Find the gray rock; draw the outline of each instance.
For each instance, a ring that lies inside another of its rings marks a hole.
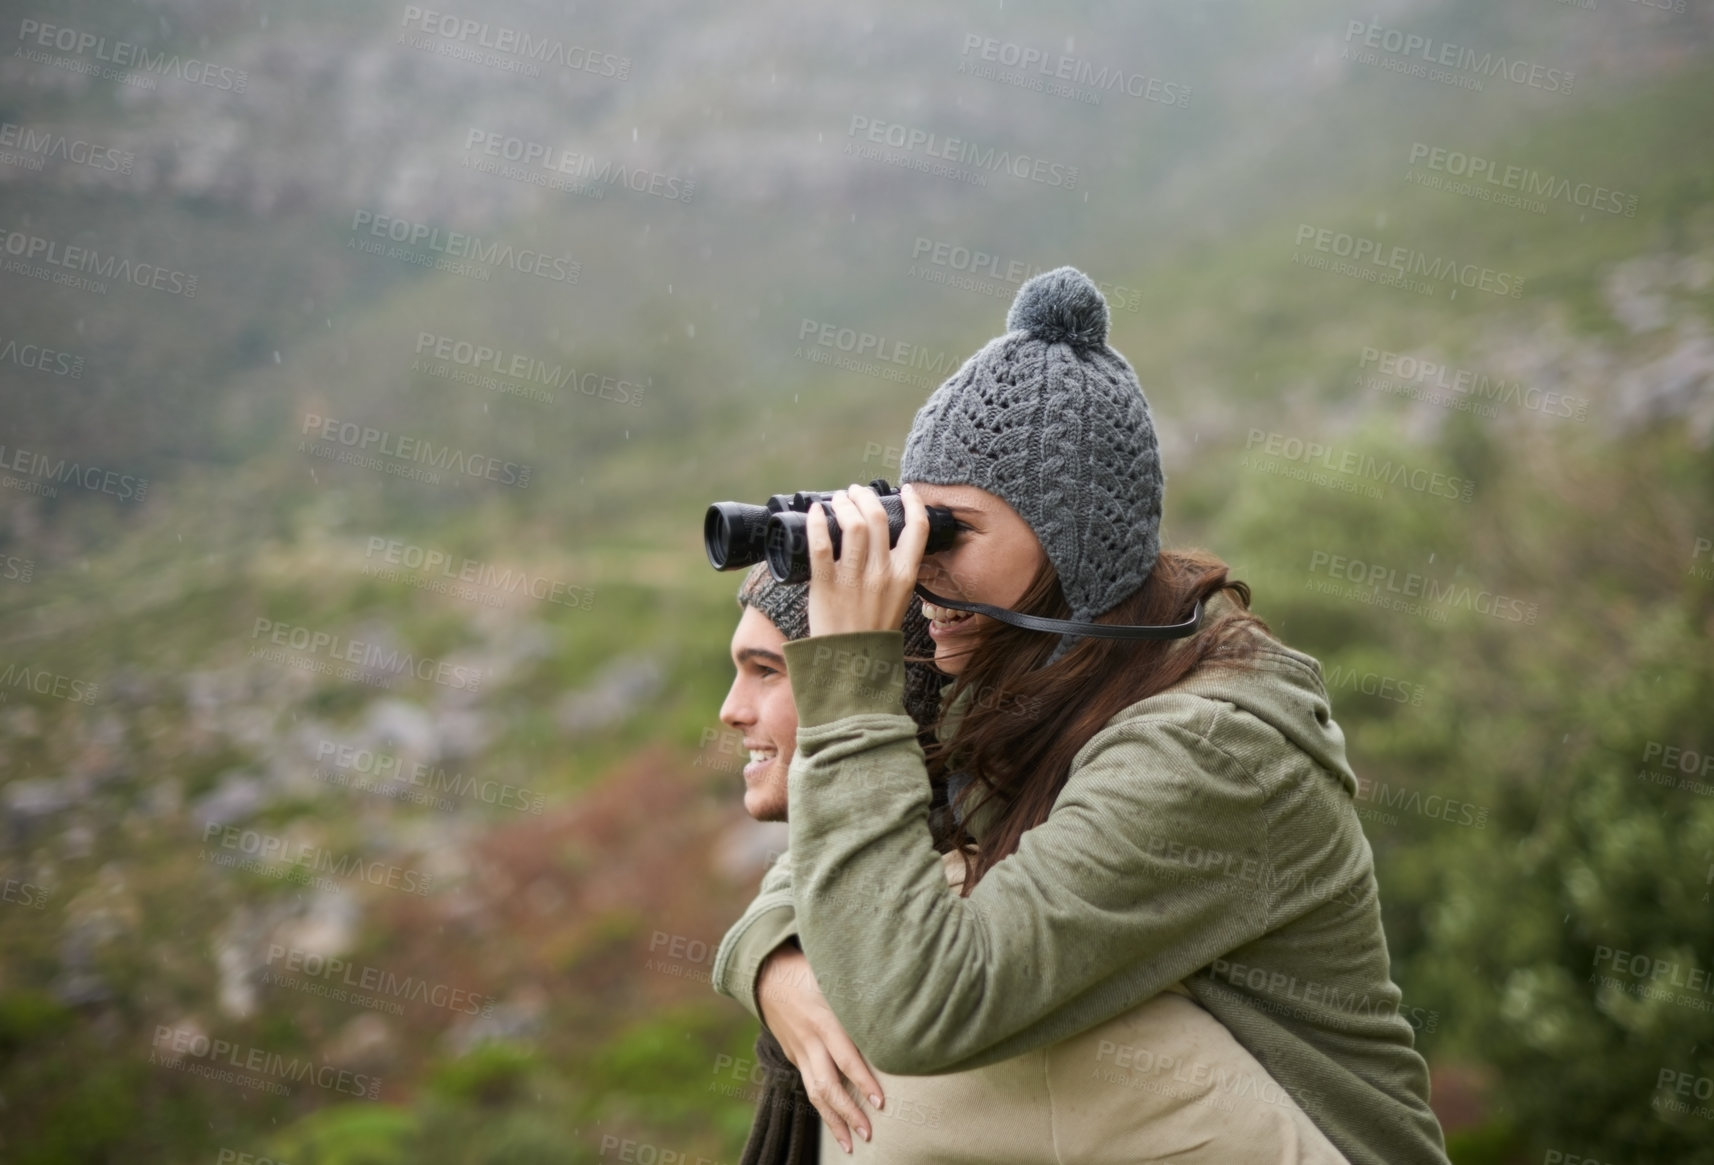
[[[43,778],[31,778],[14,781],[6,785],[2,794],[8,840],[11,845],[20,845],[30,837],[44,820],[69,808],[75,803],[75,798],[65,781]]]
[[[213,824],[226,825],[244,821],[270,804],[274,798],[267,784],[259,778],[242,775],[235,771],[225,774],[216,788],[196,800],[192,807],[194,818],[199,824]]]
[[[557,718],[560,725],[571,736],[586,735],[621,722],[642,709],[662,688],[665,674],[659,662],[650,656],[624,656],[610,662],[587,687],[565,694],[558,703]]]

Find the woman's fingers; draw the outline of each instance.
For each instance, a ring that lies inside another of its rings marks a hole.
[[[832,491],[829,501],[812,505],[806,524],[811,571],[808,605],[810,633],[815,636],[855,631],[898,629],[912,603],[927,536],[926,510],[919,498],[906,499],[906,524],[896,550],[891,546],[888,514],[872,488],[856,485],[847,490]],[[837,519],[841,533],[838,559],[834,559],[827,518]]]
[[[835,1019],[832,1028],[822,1033],[831,1055],[846,1079],[850,1080],[878,1111],[884,1107],[884,1094],[878,1081],[862,1055]]]
[[[842,490],[833,492],[832,511],[841,529],[841,547],[837,562],[840,573],[848,578],[861,578],[865,571],[867,557],[869,553],[869,529],[849,491]]]
[[[871,551],[860,565],[867,576],[879,580],[885,576],[890,558],[889,548],[890,534],[888,517],[875,492],[869,487],[853,484],[847,492],[866,527],[867,534],[865,542]]]
[[[894,561],[901,574],[908,574],[913,590],[928,538],[929,526],[925,505],[915,491],[911,484],[907,483],[901,489],[905,518],[905,526],[894,548]]]
[[[846,1152],[851,1152],[853,1129],[867,1141],[871,1134],[870,1126],[860,1107],[845,1088],[839,1068],[824,1045],[818,1044],[806,1051],[806,1063],[798,1066],[803,1077],[808,1095],[827,1125]]]
[[[847,1078],[879,1109],[884,1097],[877,1079],[828,1006],[803,953],[780,948],[765,960],[758,984],[764,1019],[801,1075],[810,1100],[839,1144],[850,1153],[854,1133],[867,1141],[872,1137],[872,1126],[861,1105],[845,1087]]]
[[[811,506],[806,517],[805,528],[812,578],[819,578],[828,573],[833,564],[831,538],[826,519],[826,511],[821,503],[817,502]]]

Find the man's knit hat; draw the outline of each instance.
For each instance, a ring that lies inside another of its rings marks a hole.
[[[1139,589],[1157,561],[1164,481],[1149,407],[1131,365],[1106,343],[1109,321],[1107,303],[1092,279],[1071,266],[1036,275],[1022,285],[1007,316],[1007,333],[990,341],[946,380],[917,412],[898,465],[901,481],[940,485],[970,485],[1002,498],[1029,524],[1056,571],[1074,620],[1090,621]],[[1065,634],[1047,663],[1058,659],[1082,637]]]
[[[915,658],[932,658],[935,647],[919,604],[913,603],[903,622],[905,665],[904,701],[907,711],[922,729],[934,724],[940,704],[940,690],[947,680],[931,664],[912,662]],[[809,583],[783,584],[775,580],[766,562],[756,563],[746,574],[737,593],[738,605],[757,608],[773,622],[787,641],[807,638],[809,634],[807,606]]]
[[[766,561],[755,564],[746,574],[738,591],[737,600],[740,606],[755,607],[771,620],[788,641],[806,638],[809,633],[807,606],[809,583],[781,584],[772,575]]]

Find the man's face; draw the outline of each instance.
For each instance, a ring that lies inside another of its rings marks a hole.
[[[753,757],[743,770],[746,812],[759,821],[785,821],[787,816],[787,773],[795,748],[797,713],[782,651],[786,639],[770,619],[758,609],[746,605],[731,642],[731,654],[737,673],[720,713],[720,721],[743,734],[743,741]]]

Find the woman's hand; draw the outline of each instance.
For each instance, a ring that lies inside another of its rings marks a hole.
[[[846,1089],[844,1081],[851,1080],[879,1110],[884,1098],[878,1081],[828,1005],[804,954],[794,947],[782,944],[763,961],[758,979],[757,994],[764,1021],[803,1078],[809,1098],[846,1153],[852,1152],[851,1128],[869,1142],[872,1132],[868,1118]]]
[[[860,631],[900,629],[911,604],[928,536],[927,508],[908,483],[901,488],[906,523],[896,546],[889,546],[889,518],[872,488],[855,484],[833,495],[832,508],[841,528],[841,555],[835,560],[822,502],[811,507],[806,523],[811,576],[807,610],[811,636]]]

